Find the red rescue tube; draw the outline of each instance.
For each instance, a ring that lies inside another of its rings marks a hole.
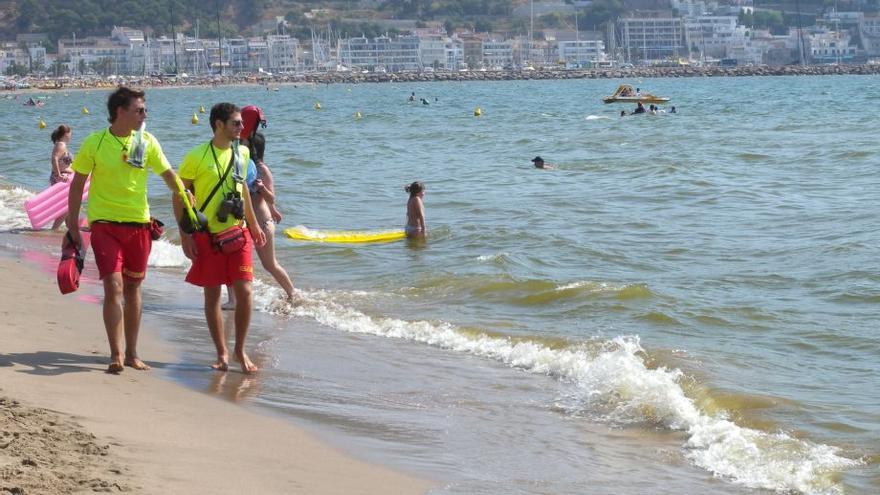
[[[64,237],[62,243],[62,253],[60,262],[57,271],[57,280],[59,288],[62,294],[66,294],[74,292],[79,288],[80,276],[84,267],[85,257],[89,243],[90,237],[90,233],[87,231],[80,230],[80,237],[82,241],[82,246],[78,248],[73,244],[71,235],[68,231]]]

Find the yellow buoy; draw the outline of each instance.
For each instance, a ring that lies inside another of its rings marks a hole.
[[[474,116],[476,116],[478,117],[482,115],[482,112],[481,107],[476,107],[474,111]]]
[[[320,102],[315,102],[314,107],[315,110],[320,110],[322,108]]]
[[[362,119],[362,115],[361,112],[357,111],[355,114],[355,119],[358,120]]]
[[[46,124],[42,118],[43,117],[41,117],[38,124],[38,128],[40,129],[44,129],[46,128]]]
[[[82,114],[89,115],[90,115],[90,112],[87,107],[83,106],[82,110]]]
[[[193,113],[191,120],[191,123],[195,125],[199,123],[199,119],[196,113]]]
[[[206,113],[205,107],[202,105],[200,105],[199,109],[199,113]]]

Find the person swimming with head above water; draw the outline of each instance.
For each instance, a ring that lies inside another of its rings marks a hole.
[[[639,101],[638,103],[637,101],[637,106],[633,112],[632,113],[633,115],[638,114],[642,114],[646,113],[646,109],[641,101]]]
[[[425,220],[425,211],[423,201],[424,194],[426,189],[422,182],[414,182],[403,189],[410,195],[407,205],[407,222],[404,228],[407,238],[425,238],[427,231]]]
[[[535,168],[542,169],[552,169],[556,168],[554,165],[546,163],[542,157],[537,156],[531,160],[533,163]]]

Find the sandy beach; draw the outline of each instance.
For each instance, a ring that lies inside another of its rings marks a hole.
[[[94,491],[144,493],[279,493],[326,494],[423,493],[431,486],[430,482],[356,460],[328,446],[293,425],[217,398],[192,391],[160,378],[157,371],[143,373],[130,369],[118,376],[106,374],[107,347],[99,305],[78,294],[62,297],[55,286],[54,276],[9,253],[1,253],[0,268],[8,280],[0,286],[0,431],[0,493],[26,494]],[[174,350],[151,336],[150,328],[142,328],[139,352],[156,370],[175,363]]]

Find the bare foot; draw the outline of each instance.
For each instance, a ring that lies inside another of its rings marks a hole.
[[[124,367],[122,363],[116,362],[112,362],[108,367],[106,371],[107,373],[112,374],[118,374],[124,371]]]
[[[137,370],[151,370],[150,366],[143,362],[140,358],[136,357],[130,357],[126,358],[124,364]]]
[[[228,370],[228,363],[226,358],[218,358],[218,360],[213,364],[211,366],[212,369],[218,371],[222,371],[224,372]]]
[[[226,302],[221,305],[221,309],[224,310],[234,310],[236,306],[235,302]]]
[[[240,363],[241,369],[243,373],[247,374],[251,374],[259,370],[258,368],[249,358],[243,351],[239,352],[236,352],[236,361]]]

